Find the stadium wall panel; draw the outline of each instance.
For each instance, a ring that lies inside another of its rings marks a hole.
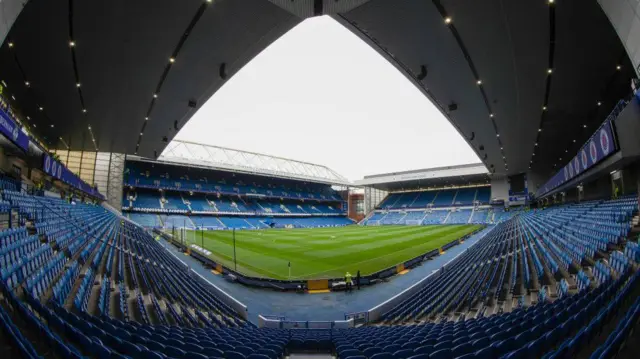
[[[506,177],[504,178],[493,178],[491,181],[491,199],[503,200],[507,202],[509,198],[509,184],[507,181]]]

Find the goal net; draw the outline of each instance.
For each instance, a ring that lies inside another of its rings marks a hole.
[[[422,220],[406,220],[405,223],[407,225],[420,225],[422,224]]]
[[[380,220],[369,220],[367,223],[368,226],[380,226],[381,224]]]

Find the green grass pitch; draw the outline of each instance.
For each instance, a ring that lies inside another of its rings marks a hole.
[[[341,277],[349,270],[354,276],[358,269],[362,275],[367,275],[395,265],[440,247],[479,228],[479,225],[433,225],[431,226],[354,226],[331,228],[243,230],[236,232],[236,247],[237,269],[240,273],[251,276],[278,279],[316,279]],[[194,243],[212,252],[211,258],[229,268],[233,268],[233,240],[231,231],[188,231],[184,235],[184,239],[187,244]],[[288,262],[291,262],[291,276],[289,277]]]

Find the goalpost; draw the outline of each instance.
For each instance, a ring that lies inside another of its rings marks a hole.
[[[372,222],[370,219],[367,223],[368,226],[380,226],[381,224],[380,220],[373,220]]]
[[[406,220],[405,223],[407,225],[420,225],[422,224],[422,220]]]

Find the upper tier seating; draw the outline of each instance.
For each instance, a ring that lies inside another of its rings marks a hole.
[[[403,209],[435,207],[466,206],[473,206],[475,201],[485,205],[489,204],[491,191],[490,187],[474,187],[470,188],[451,189],[424,191],[413,192],[391,193],[378,205],[378,208],[385,209]]]
[[[124,182],[125,186],[166,189],[170,190],[199,193],[217,193],[229,195],[259,195],[274,198],[282,198],[324,201],[341,201],[339,194],[327,185],[313,184],[290,180],[277,180],[270,178],[233,173],[221,172],[191,168],[187,171],[184,167],[156,165],[152,167],[141,163],[127,162]]]

